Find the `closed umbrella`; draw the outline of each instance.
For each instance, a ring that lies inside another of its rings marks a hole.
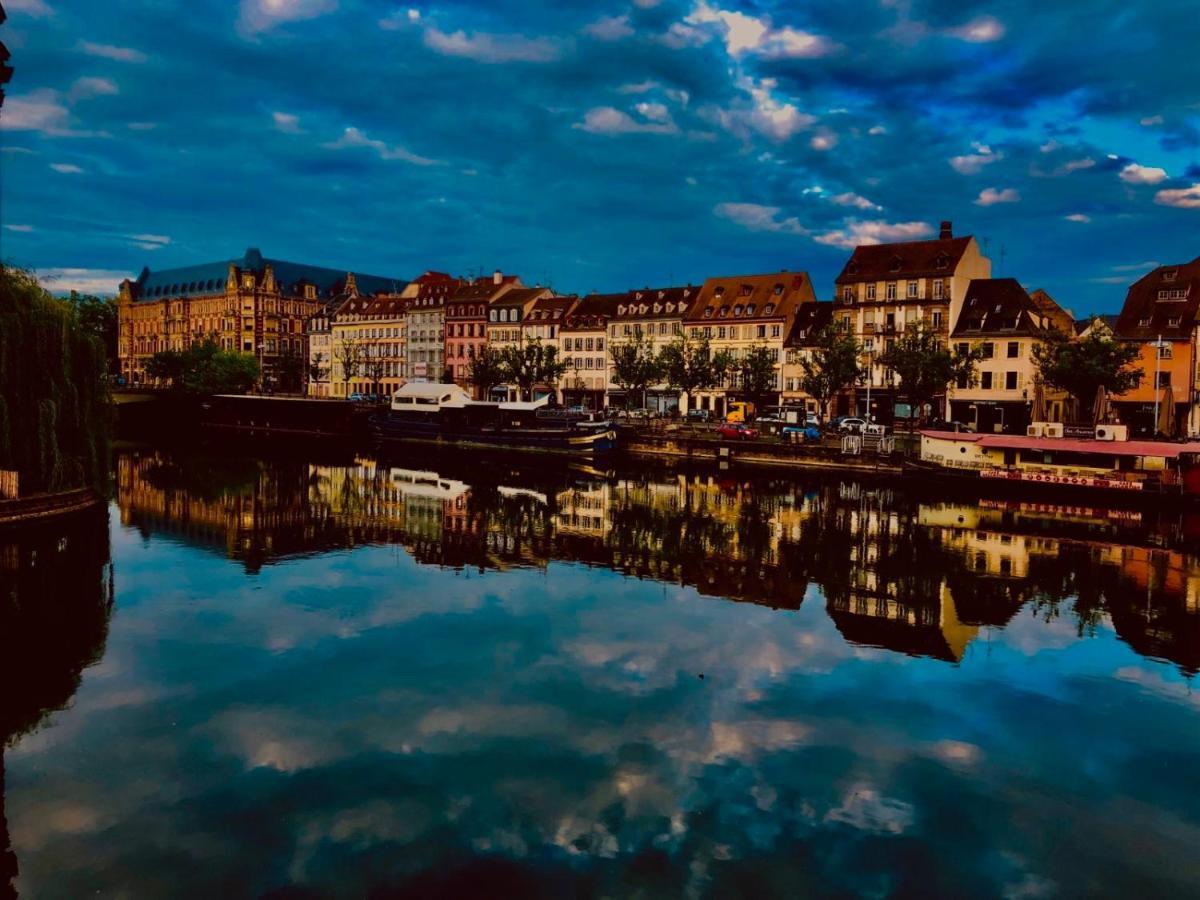
[[[1102,384],[1097,391],[1093,408],[1093,424],[1100,424],[1106,421],[1108,413],[1108,403],[1106,389]]]
[[[1168,436],[1173,434],[1175,425],[1175,405],[1172,392],[1170,387],[1163,387],[1160,402],[1159,415],[1156,427],[1158,432]]]
[[[1045,422],[1047,417],[1045,397],[1043,384],[1040,378],[1035,381],[1033,398],[1031,412],[1031,420],[1037,422]]]

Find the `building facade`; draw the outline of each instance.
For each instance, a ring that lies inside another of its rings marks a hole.
[[[445,303],[463,284],[462,280],[440,272],[427,271],[413,281],[403,295],[408,302],[406,328],[407,340],[405,377],[413,381],[437,382],[445,380]]]
[[[803,383],[805,375],[804,361],[812,358],[817,336],[832,322],[833,304],[827,300],[801,304],[797,310],[791,333],[785,342],[783,367],[781,371],[782,381],[781,403],[786,406],[803,407],[805,411],[825,416],[827,411],[820,408],[820,403],[804,390]]]
[[[352,288],[367,293],[404,288],[404,280],[366,275],[266,258],[255,248],[249,248],[241,258],[157,271],[143,269],[137,279],[122,281],[118,291],[118,351],[121,375],[129,385],[149,385],[144,364],[159,350],[185,350],[192,342],[212,336],[223,349],[255,355],[260,364],[263,387],[276,387],[281,374],[289,368],[289,357],[297,360],[295,368],[302,371],[309,358],[304,324],[329,301]]]
[[[335,374],[333,352],[332,323],[337,310],[346,299],[342,296],[328,302],[306,321],[305,328],[308,345],[308,371],[306,375],[306,392],[309,397],[327,398],[333,395],[331,382]]]
[[[606,376],[608,361],[606,346],[609,317],[618,303],[627,297],[623,294],[593,295],[582,297],[565,316],[559,333],[561,357],[568,367],[561,380],[559,388],[563,404],[569,406],[579,406],[593,410],[601,409],[605,406]]]
[[[629,398],[625,389],[613,378],[612,355],[614,349],[624,344],[643,338],[654,353],[681,336],[684,320],[699,296],[700,287],[687,285],[682,287],[652,288],[631,291],[619,298],[608,316],[608,359],[606,393],[606,405],[627,407],[632,403],[641,403],[641,398]],[[649,386],[645,400],[647,407],[662,414],[678,407],[678,393],[664,383]]]
[[[690,337],[708,338],[714,353],[727,353],[736,360],[745,358],[755,347],[766,347],[774,359],[776,375],[773,396],[768,402],[777,402],[783,389],[782,370],[785,360],[785,342],[791,335],[798,312],[805,304],[816,304],[816,297],[809,274],[799,271],[785,271],[777,273],[711,278],[706,280],[695,304],[691,308],[684,323]],[[724,416],[729,401],[741,397],[741,387],[734,376],[717,388],[697,392],[690,405]]]
[[[908,326],[921,320],[947,339],[961,309],[969,281],[991,278],[991,260],[983,256],[973,236],[953,237],[951,222],[943,222],[937,239],[857,246],[835,281],[835,323],[849,329],[864,347],[864,364],[869,372],[871,403],[867,409],[866,384],[838,400],[835,413],[869,415],[880,421],[891,422],[897,414],[895,407],[899,392],[892,376],[875,361]],[[934,403],[936,413],[944,409],[944,397]]]
[[[1067,334],[1073,333],[1073,319],[1042,290],[1034,300],[1014,278],[974,279],[968,284],[961,311],[952,331],[951,341],[961,353],[979,348],[984,356],[977,366],[973,382],[964,379],[949,388],[949,418],[966,423],[978,432],[1023,434],[1031,421],[1039,390],[1045,422],[1063,422],[1065,413],[1065,393],[1040,385],[1034,350],[1052,328]]]
[[[524,342],[524,323],[537,302],[542,298],[552,296],[551,289],[538,287],[513,287],[488,305],[487,346],[502,353],[506,347],[521,347]],[[500,384],[492,388],[490,399],[517,400],[519,392],[515,385]]]
[[[464,284],[447,300],[445,310],[445,365],[454,383],[473,391],[470,376],[471,361],[480,354],[487,343],[488,311],[491,303],[512,288],[522,286],[519,277],[511,275],[507,276],[498,271],[491,277],[478,279]]]

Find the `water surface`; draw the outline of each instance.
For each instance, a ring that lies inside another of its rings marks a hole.
[[[1194,515],[1072,508],[918,495],[875,482],[755,477],[740,472],[596,469],[468,457],[378,459],[335,453],[128,447],[116,459],[118,497],[107,515],[0,537],[3,765],[0,879],[26,897],[457,896],[963,896],[1196,895],[1200,881],[1200,698],[1191,690],[1200,661],[1200,579]]]

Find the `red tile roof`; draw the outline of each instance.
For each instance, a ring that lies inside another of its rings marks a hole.
[[[940,238],[928,240],[857,246],[836,280],[838,285],[906,278],[947,276],[952,275],[973,238],[967,236],[955,238]]]

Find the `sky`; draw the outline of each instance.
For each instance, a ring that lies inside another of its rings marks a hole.
[[[36,270],[56,288],[113,293],[119,280],[140,271],[236,257],[253,245],[267,256],[404,279],[429,269],[465,274],[501,269],[565,293],[701,282],[711,276],[793,269],[809,270],[823,300],[853,245],[935,235],[941,219],[980,239],[998,275],[1043,288],[1078,315],[1119,310],[1127,285],[1158,263],[1184,262],[1200,255],[1200,79],[1193,50],[1200,42],[1194,0],[1094,0],[1085,6],[1036,0],[866,0],[850,3],[785,3],[768,0],[505,0],[455,0],[426,4],[352,0],[4,0],[10,18],[0,31],[15,70],[0,117],[0,259]]]

